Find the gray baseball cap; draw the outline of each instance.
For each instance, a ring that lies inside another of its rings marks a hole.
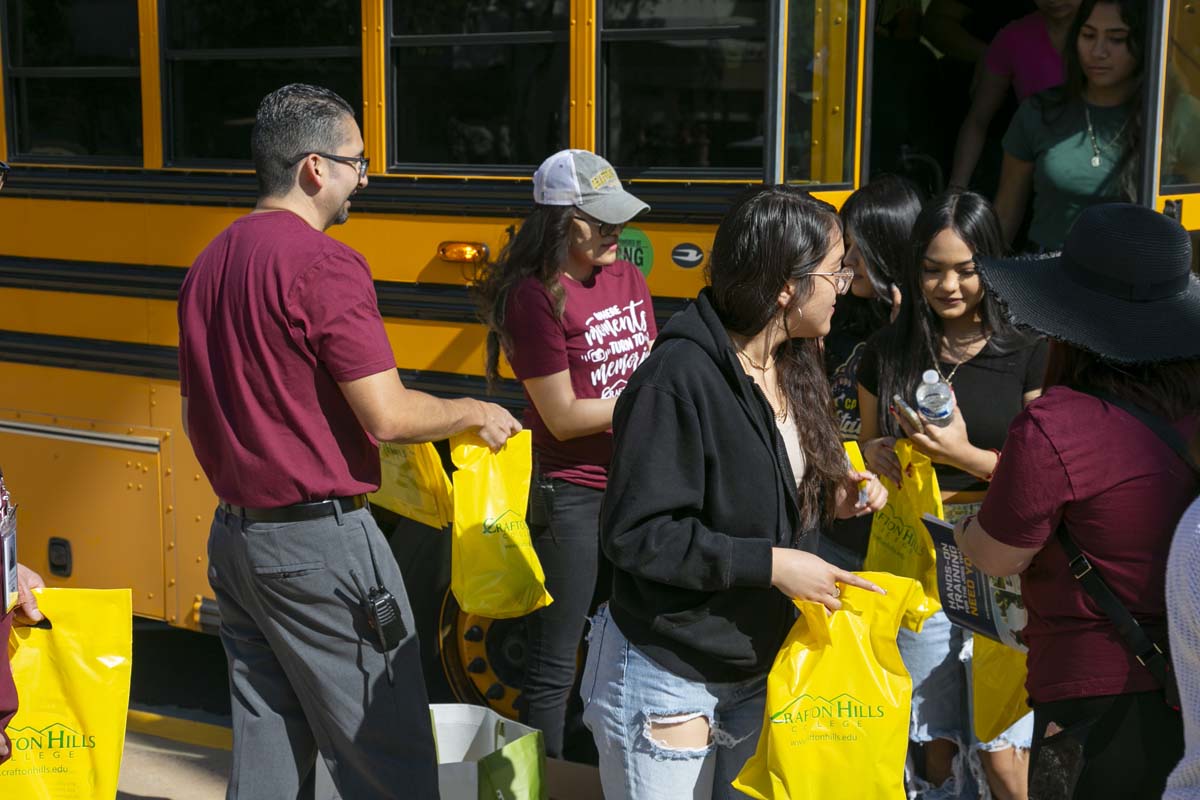
[[[612,224],[625,223],[649,209],[649,205],[624,189],[613,167],[604,159],[586,150],[570,149],[557,152],[545,160],[539,167],[533,177],[535,202],[542,205],[574,206],[599,221]]]

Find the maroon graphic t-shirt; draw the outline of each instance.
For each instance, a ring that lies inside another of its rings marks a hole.
[[[528,278],[511,289],[505,318],[512,345],[507,355],[517,378],[522,381],[568,371],[577,399],[605,399],[618,397],[636,367],[644,360],[657,333],[650,294],[642,273],[630,262],[619,261],[608,267],[597,267],[589,279],[581,282],[562,275],[559,279],[566,295],[563,318],[556,317],[554,298],[536,278]],[[563,441],[555,440],[526,392],[528,404],[523,423],[530,429],[540,474],[597,489],[604,489],[612,450],[612,431]]]

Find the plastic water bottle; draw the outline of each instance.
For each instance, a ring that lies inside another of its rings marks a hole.
[[[922,376],[922,382],[916,390],[916,397],[917,409],[922,418],[932,424],[940,426],[947,426],[952,418],[955,405],[954,397],[950,387],[935,370],[926,370]]]

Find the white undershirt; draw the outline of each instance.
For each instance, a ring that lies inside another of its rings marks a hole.
[[[798,428],[793,415],[789,414],[783,421],[776,418],[777,427],[784,441],[795,482],[798,489],[806,470],[806,459],[800,442]]]

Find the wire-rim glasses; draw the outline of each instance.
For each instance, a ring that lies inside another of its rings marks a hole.
[[[826,277],[834,287],[837,294],[842,295],[846,294],[849,290],[855,274],[853,270],[845,269],[834,272],[811,272],[810,275]]]

